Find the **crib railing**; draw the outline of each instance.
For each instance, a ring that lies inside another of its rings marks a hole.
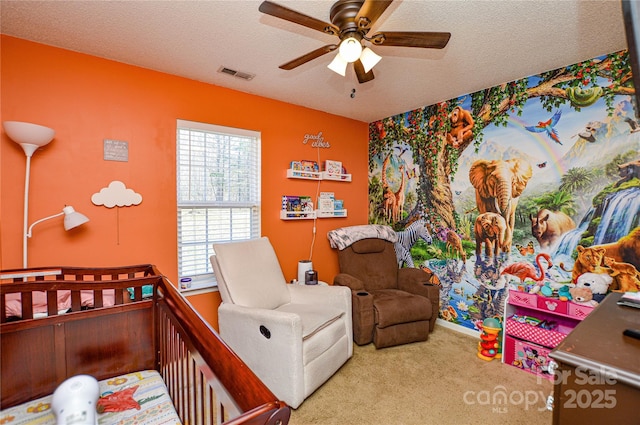
[[[288,423],[291,409],[276,397],[220,338],[167,279],[151,265],[109,268],[61,267],[0,271],[0,363],[1,369],[0,408],[5,408],[52,393],[64,379],[77,374],[86,373],[102,379],[147,368],[156,368],[163,377],[183,424],[223,424],[227,425],[254,424],[284,425]],[[21,317],[8,317],[5,308],[5,296],[16,293],[21,295]],[[35,318],[31,301],[35,292],[46,293],[47,311],[45,317]],[[71,308],[63,314],[59,309],[57,294],[61,291],[70,291],[72,301]],[[87,309],[80,304],[80,293],[93,293],[91,308]],[[113,306],[103,306],[104,290],[115,294]],[[153,288],[151,296],[142,296],[149,287]]]
[[[156,316],[154,322],[157,327],[158,368],[164,379],[182,422],[186,424],[221,424],[229,425],[250,424],[265,424],[282,425],[287,424],[290,416],[290,408],[283,402],[278,400],[259,379],[219,337],[215,331],[205,322],[168,281],[164,279],[157,285],[157,292],[154,299]]]
[[[105,306],[105,291],[111,291],[114,305],[119,305],[133,301],[141,301],[143,297],[143,287],[152,287],[160,275],[154,265],[139,265],[120,267],[96,268],[68,267],[43,267],[24,269],[12,269],[0,271],[0,323],[18,319],[34,319],[34,293],[46,293],[46,316],[54,316],[60,313],[59,304],[59,294],[63,291],[70,291],[70,311],[81,311],[83,307],[81,295],[89,293],[91,308],[100,308]],[[19,317],[11,317],[6,308],[7,294],[21,294],[21,313]]]

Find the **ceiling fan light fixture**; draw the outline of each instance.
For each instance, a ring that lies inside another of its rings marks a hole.
[[[341,76],[345,76],[348,63],[348,62],[344,60],[340,54],[341,53],[338,53],[333,60],[327,67],[333,71],[341,75]]]
[[[317,58],[331,51],[338,49],[339,53],[328,67],[337,73],[344,76],[346,72],[347,63],[354,63],[354,70],[360,84],[365,83],[374,79],[372,69],[381,58],[362,45],[362,39],[373,45],[442,49],[448,44],[451,34],[447,32],[393,31],[381,33],[369,34],[379,18],[383,15],[393,0],[337,0],[330,8],[330,24],[318,19],[273,2],[272,0],[263,0],[259,7],[260,12],[339,38],[339,43],[326,45],[279,66],[280,69],[290,70]]]
[[[365,47],[362,52],[361,57],[360,55],[360,60],[363,66],[365,73],[369,72],[382,58],[374,52],[369,48]]]
[[[350,63],[354,62],[359,59],[362,52],[362,46],[360,40],[352,36],[346,38],[340,43],[339,50],[339,54],[345,61]]]

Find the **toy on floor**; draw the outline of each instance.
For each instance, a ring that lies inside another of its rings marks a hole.
[[[502,324],[500,320],[496,318],[486,318],[480,327],[481,331],[480,338],[481,340],[478,344],[478,351],[477,355],[481,360],[490,361],[494,359],[500,359],[502,356],[500,335],[502,331]]]

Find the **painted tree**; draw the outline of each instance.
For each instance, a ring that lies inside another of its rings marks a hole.
[[[588,196],[594,192],[594,183],[597,177],[597,172],[592,169],[588,169],[584,167],[576,167],[568,170],[561,178],[561,183],[559,189],[560,192],[567,192],[576,196],[580,202],[580,210],[584,211],[588,208],[589,204],[587,201]]]
[[[534,200],[539,209],[547,209],[553,211],[560,211],[570,216],[576,215],[575,202],[573,196],[569,193],[561,190],[557,191],[547,193],[539,197]]]
[[[526,78],[476,92],[471,95],[471,114],[475,122],[472,139],[454,144],[447,142],[447,132],[451,129],[450,114],[458,104],[455,99],[384,119],[370,124],[369,166],[371,170],[375,155],[384,156],[392,150],[395,143],[407,144],[412,149],[414,163],[420,167],[420,175],[417,204],[408,217],[418,214],[424,216],[435,226],[441,226],[454,229],[458,227],[450,184],[456,176],[458,156],[466,149],[473,147],[477,150],[483,141],[483,129],[490,124],[506,127],[511,114],[521,115],[525,104],[530,99],[539,97],[543,107],[550,111],[566,104],[577,111],[592,104],[599,98],[603,98],[611,115],[614,109],[614,96],[619,95],[631,95],[635,93],[627,51],[621,51],[538,75],[534,78]],[[610,84],[605,87],[597,85],[597,78],[605,78]]]

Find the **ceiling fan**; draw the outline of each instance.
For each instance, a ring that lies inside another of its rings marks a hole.
[[[362,44],[363,39],[377,46],[390,46],[413,47],[442,49],[446,46],[451,36],[450,32],[408,32],[386,31],[368,34],[372,26],[394,0],[338,0],[330,9],[330,24],[267,0],[261,3],[259,7],[260,12],[298,24],[328,34],[338,36],[340,40],[340,44],[330,44],[319,48],[279,66],[282,70],[290,70],[332,51],[338,49],[338,53],[328,67],[344,77],[348,63],[353,63],[355,72],[360,83],[364,83],[374,79],[372,68],[381,58],[370,49]]]

